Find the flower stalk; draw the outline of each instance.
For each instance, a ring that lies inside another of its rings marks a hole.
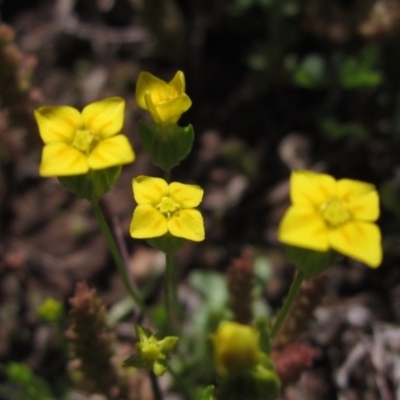
[[[287,296],[286,297],[282,307],[280,310],[271,330],[271,339],[275,338],[281,327],[285,319],[294,300],[304,278],[303,272],[298,271],[292,283]]]
[[[169,325],[169,329],[173,332],[175,332],[177,326],[178,320],[178,311],[177,288],[175,276],[175,266],[173,260],[173,252],[166,252],[166,265],[165,288],[165,304]]]
[[[101,207],[99,203],[92,202],[92,205],[95,216],[98,223],[106,241],[109,249],[113,257],[118,270],[120,276],[128,293],[134,301],[140,308],[145,313],[145,307],[140,297],[136,292],[131,283],[127,271],[126,266],[117,245],[113,235],[106,220]]]

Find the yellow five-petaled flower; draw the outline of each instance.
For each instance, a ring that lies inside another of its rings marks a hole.
[[[378,227],[374,222],[379,218],[379,197],[374,185],[359,181],[347,179],[336,180],[330,175],[308,171],[294,171],[291,176],[290,185],[290,193],[292,204],[287,211],[281,222],[278,233],[279,240],[286,244],[324,252],[331,248],[343,254],[363,262],[372,267],[378,267],[382,260],[381,234]]]
[[[141,72],[138,78],[136,86],[136,100],[139,107],[149,111],[155,123],[162,124],[173,124],[177,122],[183,113],[189,109],[192,103],[185,91],[185,78],[182,71],[178,71],[172,80],[168,83],[156,77],[148,72]]]
[[[107,99],[89,104],[80,112],[75,108],[67,106],[45,106],[38,109],[34,113],[39,129],[40,135],[45,145],[43,150],[39,173],[43,177],[70,176],[84,174],[91,170],[97,170],[129,163],[134,161],[135,155],[131,146],[126,136],[120,134],[123,124],[125,103],[123,99],[117,97],[107,98]]]
[[[203,241],[205,236],[203,219],[200,212],[194,208],[200,204],[203,196],[203,191],[198,185],[191,185],[174,182],[168,184],[164,179],[145,176],[139,176],[133,180],[133,189],[134,197],[138,205],[135,209],[130,227],[130,233],[132,237],[141,239],[159,237],[169,233],[174,236],[196,241]]]

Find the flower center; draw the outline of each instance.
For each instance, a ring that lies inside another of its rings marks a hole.
[[[76,148],[86,154],[90,152],[93,147],[93,143],[95,139],[95,135],[94,132],[87,130],[77,130],[73,141],[72,146]]]
[[[347,222],[351,219],[351,214],[341,201],[335,198],[331,198],[321,206],[320,210],[323,218],[328,225],[335,228]]]
[[[161,201],[156,208],[168,218],[180,208],[179,204],[175,203],[170,197],[166,196],[164,196],[161,200]]]
[[[160,347],[157,342],[150,341],[146,341],[148,342],[141,343],[137,346],[139,347],[144,358],[148,360],[156,360],[160,358],[162,358],[163,355],[160,350]]]

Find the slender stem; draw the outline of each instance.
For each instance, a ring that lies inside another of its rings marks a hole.
[[[177,306],[177,289],[175,279],[175,273],[173,259],[173,254],[169,252],[166,253],[166,265],[165,288],[165,301],[167,314],[169,322],[170,329],[174,330],[173,329],[174,326],[176,326]]]
[[[292,283],[288,293],[275,321],[272,327],[271,334],[273,340],[280,329],[293,302],[304,278],[302,271],[298,271]]]
[[[139,296],[134,289],[129,279],[124,261],[109,227],[99,203],[92,202],[92,205],[96,219],[99,225],[104,236],[110,251],[112,254],[120,276],[122,280],[127,291],[134,301],[141,309],[144,313],[145,308],[143,303]]]
[[[155,375],[153,371],[149,371],[149,375],[153,392],[155,400],[163,400],[163,396],[160,388],[158,379],[156,375]]]

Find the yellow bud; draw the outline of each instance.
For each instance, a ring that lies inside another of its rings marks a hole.
[[[259,345],[259,332],[250,326],[228,321],[221,324],[217,331],[212,338],[214,346],[214,355],[216,370],[220,375],[224,375],[234,369],[250,368],[256,366],[259,361],[260,350]]]

